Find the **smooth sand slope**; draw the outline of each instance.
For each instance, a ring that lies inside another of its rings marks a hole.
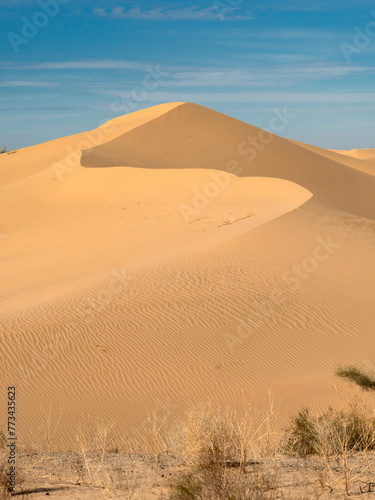
[[[18,427],[26,445],[75,448],[77,432],[95,428],[96,423],[114,424],[115,445],[124,450],[148,433],[148,415],[171,418],[208,399],[243,409],[245,401],[252,401],[261,409],[267,406],[271,390],[280,422],[285,422],[291,414],[307,404],[316,411],[329,404],[340,406],[356,391],[333,375],[338,365],[353,364],[375,371],[374,306],[375,278],[375,177],[370,156],[351,157],[266,134],[255,127],[191,103],[171,103],[114,119],[95,131],[72,136],[0,156],[0,214],[1,342],[0,363],[3,386],[16,385],[18,393]],[[0,411],[4,422],[6,403],[3,387]]]

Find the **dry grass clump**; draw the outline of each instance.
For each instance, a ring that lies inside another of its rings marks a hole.
[[[246,416],[242,419],[238,418],[235,412],[210,405],[205,405],[197,408],[189,413],[186,421],[181,430],[181,451],[189,463],[188,469],[171,482],[171,489],[170,500],[201,500],[210,499],[215,500],[228,499],[232,500],[247,499],[254,499],[258,500],[275,498],[277,483],[277,465],[274,452],[270,444],[270,434],[267,429],[262,436],[262,428],[253,429]],[[268,444],[262,454],[260,449],[261,440]],[[249,456],[258,456],[258,461],[251,461]]]
[[[87,476],[87,484],[94,485],[95,487],[104,489],[108,487],[111,482],[110,476],[108,471],[104,465],[104,459],[112,439],[112,426],[107,426],[103,423],[97,422],[92,431],[88,435],[81,431],[77,436],[77,440],[79,444],[80,454],[77,460],[76,466],[78,477],[77,482],[83,485]]]
[[[315,454],[325,454],[329,456],[342,452],[343,446],[348,451],[369,451],[375,449],[375,419],[369,410],[355,403],[350,405],[348,411],[335,411],[331,408],[319,417],[312,417],[307,409],[301,410],[293,420],[291,427],[287,430],[287,452],[304,457]]]
[[[108,463],[106,459],[110,453],[117,453],[117,447],[113,446],[117,437],[114,431],[114,426],[99,420],[91,423],[88,431],[80,431],[77,437],[80,452],[73,465],[76,471],[77,477],[76,485],[92,486],[102,491],[104,495],[108,495],[112,498],[119,497],[128,499],[133,498],[134,494],[140,490],[142,486],[139,478],[141,477],[141,463],[129,463],[114,467]]]
[[[347,411],[335,411],[331,408],[323,414],[317,417],[312,417],[307,409],[300,412],[293,420],[291,427],[287,430],[285,449],[287,453],[307,458],[309,455],[314,459],[319,482],[322,488],[329,487],[331,492],[343,485],[347,495],[354,484],[359,484],[366,475],[375,465],[374,455],[369,453],[375,449],[375,419],[372,412],[364,406],[357,403],[352,403]]]
[[[236,422],[234,413],[229,410],[225,410],[209,405],[203,405],[189,412],[187,420],[183,428],[183,439],[182,444],[184,454],[196,463],[202,466],[210,466],[218,463],[223,464],[236,461],[242,464],[246,462],[247,454],[246,440],[248,439],[247,430],[238,422]]]

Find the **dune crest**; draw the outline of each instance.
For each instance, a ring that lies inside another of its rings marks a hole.
[[[367,148],[363,149],[343,150],[330,150],[339,154],[358,159],[368,161],[372,163],[375,162],[375,149],[372,149]]]
[[[191,103],[185,103],[109,142],[83,153],[81,163],[85,168],[125,166],[145,168],[206,168],[226,170],[233,168],[238,176],[257,176],[281,178],[295,182],[313,193],[323,197],[351,213],[369,218],[375,218],[375,208],[370,195],[375,191],[375,178],[367,173],[355,170],[346,165],[277,136],[264,135],[260,129],[201,106]],[[353,191],[353,182],[364,195],[360,198]]]

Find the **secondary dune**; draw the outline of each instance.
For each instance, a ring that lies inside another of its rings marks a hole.
[[[27,446],[75,449],[77,432],[114,423],[115,435],[113,446],[126,450],[148,436],[148,416],[154,413],[159,419],[174,418],[190,407],[210,399],[243,410],[244,401],[252,401],[259,409],[266,408],[272,392],[279,421],[285,423],[290,415],[306,405],[316,411],[330,404],[338,408],[357,391],[333,375],[338,365],[353,364],[375,371],[373,324],[375,316],[372,300],[375,290],[373,249],[375,238],[375,179],[368,159],[354,158],[267,134],[260,129],[192,103],[171,103],[117,118],[95,130],[0,156],[0,212],[1,340],[0,365],[4,387],[16,385],[18,396],[18,424],[21,438]],[[1,397],[0,415],[5,418],[5,388]]]
[[[375,150],[367,148],[365,149],[341,150],[331,150],[333,151],[343,155],[350,156],[348,157],[364,160],[375,160]]]
[[[368,171],[374,175],[375,169],[375,149],[366,149],[341,150],[330,150],[334,152],[343,156],[344,156],[352,161],[354,160],[360,169],[363,169],[363,171]],[[344,160],[345,162],[348,160]]]

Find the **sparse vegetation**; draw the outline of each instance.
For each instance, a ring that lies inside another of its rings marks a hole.
[[[208,405],[200,407],[190,413],[182,433],[182,452],[190,464],[188,468],[171,482],[170,500],[191,500],[252,499],[256,500],[276,498],[277,478],[277,469],[275,457],[275,450],[270,446],[260,461],[249,461],[249,454],[253,455],[260,442],[260,427],[253,433],[246,417],[242,420],[237,418],[235,413]]]
[[[11,495],[8,488],[9,488],[7,475],[8,471],[7,462],[5,457],[3,457],[2,459],[1,457],[0,470],[0,500],[4,500],[7,499],[11,497]]]
[[[286,452],[294,454],[304,457],[311,455],[327,454],[329,456],[342,452],[343,445],[347,451],[369,451],[375,449],[375,419],[368,409],[360,407],[356,404],[352,404],[347,411],[335,411],[331,408],[325,413],[318,417],[312,417],[306,409],[300,412],[297,417],[293,419],[292,425],[287,431],[287,443]]]
[[[287,431],[287,447],[286,451],[303,457],[317,453],[318,443],[318,438],[316,426],[314,421],[311,417],[308,409],[302,409],[293,420],[292,426]]]
[[[331,409],[319,417],[312,417],[307,410],[303,410],[293,421],[291,428],[287,432],[287,439],[286,452],[306,458],[313,455],[319,482],[322,488],[329,487],[332,491],[340,485],[344,485],[345,491],[348,495],[351,487],[368,469],[374,465],[374,458],[369,459],[369,452],[375,450],[375,419],[370,410],[357,404],[351,404],[348,411],[335,411]],[[357,464],[365,462],[366,466],[362,468]]]
[[[8,156],[9,155],[17,153],[17,150],[9,151],[8,150],[6,146],[5,146],[1,149],[0,150],[0,154],[5,154],[5,152]]]
[[[362,372],[358,369],[352,366],[344,368],[341,367],[336,370],[336,375],[343,378],[346,378],[360,386],[365,391],[371,390],[375,390],[375,380],[366,374]]]
[[[123,454],[117,451],[120,437],[111,426],[102,421],[92,422],[79,431],[78,442],[80,450],[66,454],[51,451],[47,440],[48,453],[25,453],[25,461],[19,470],[27,472],[28,480],[34,477],[33,488],[37,488],[37,478],[50,478],[51,488],[56,486],[56,478],[68,477],[74,488],[90,488],[105,498],[140,498],[149,493],[156,498],[168,498],[172,500],[257,500],[328,498],[342,498],[344,494],[373,492],[375,488],[373,472],[375,468],[375,418],[371,410],[357,401],[344,410],[329,409],[322,414],[314,416],[308,409],[301,410],[292,420],[288,429],[279,433],[271,432],[271,413],[259,424],[259,414],[254,418],[253,407],[239,417],[236,412],[210,404],[203,405],[189,412],[182,421],[167,424],[165,420],[154,417],[149,421],[151,435],[145,439],[150,448],[142,453]],[[0,464],[0,499],[8,498],[6,458]],[[51,472],[50,462],[53,462],[53,476]],[[54,429],[47,434],[53,436]]]

